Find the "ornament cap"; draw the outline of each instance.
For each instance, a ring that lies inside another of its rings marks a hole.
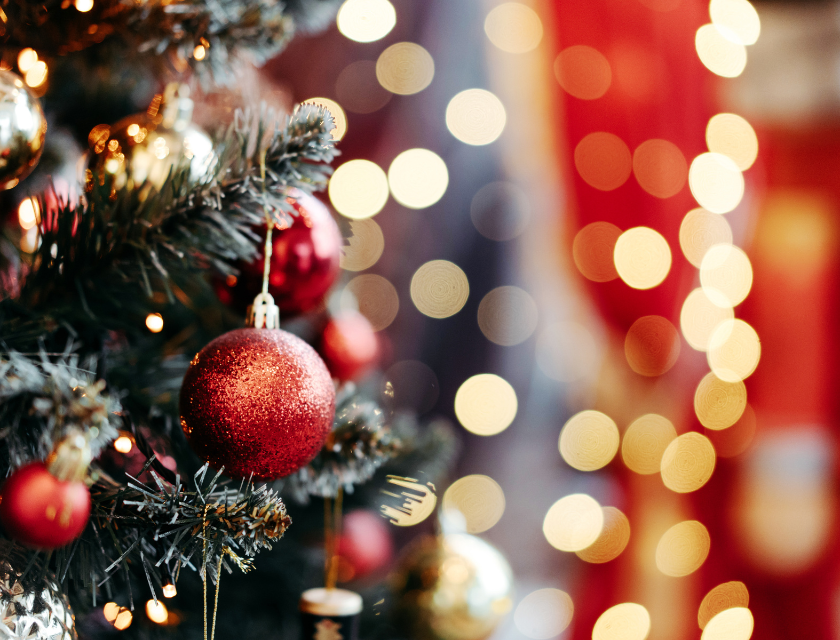
[[[276,329],[280,328],[279,308],[274,302],[273,297],[267,293],[261,293],[256,296],[252,305],[248,307],[248,317],[247,326],[255,328],[261,328]]]
[[[92,459],[91,449],[87,438],[81,430],[73,429],[61,440],[47,460],[47,469],[49,473],[59,480],[64,482],[75,481],[82,481],[86,477],[88,468]]]
[[[300,612],[323,616],[343,616],[359,614],[362,610],[363,601],[360,595],[352,591],[341,589],[314,588],[303,592],[299,604]]]

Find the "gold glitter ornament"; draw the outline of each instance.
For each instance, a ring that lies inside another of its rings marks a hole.
[[[10,71],[0,70],[0,189],[12,189],[34,169],[42,154],[47,127],[47,123],[41,106],[37,98],[20,77]]]
[[[480,538],[464,533],[452,533],[437,537],[422,537],[409,547],[393,580],[397,599],[397,616],[410,636],[419,640],[481,640],[490,636],[511,610],[513,602],[513,580],[511,568],[500,552]]]
[[[155,96],[146,112],[128,116],[112,126],[102,124],[93,128],[88,136],[89,148],[86,176],[88,190],[92,189],[98,179],[100,185],[107,185],[113,190],[138,187],[147,184],[159,190],[173,169],[188,165],[190,181],[198,181],[210,171],[216,160],[212,141],[204,131],[191,122],[194,103],[189,97],[189,86],[172,83],[166,87],[164,94]]]

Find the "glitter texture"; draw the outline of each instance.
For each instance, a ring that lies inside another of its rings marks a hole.
[[[180,396],[181,425],[194,451],[216,469],[223,467],[229,477],[274,479],[286,476],[307,464],[321,449],[331,429],[334,415],[335,391],[329,372],[318,354],[303,340],[283,330],[245,328],[229,332],[212,341],[193,359],[184,379]]]

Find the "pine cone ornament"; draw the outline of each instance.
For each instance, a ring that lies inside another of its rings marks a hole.
[[[67,599],[51,576],[46,577],[37,583],[23,582],[18,578],[24,570],[16,570],[7,558],[0,562],[0,638],[20,640],[78,640],[75,628],[74,617]],[[29,574],[38,574],[34,571]]]

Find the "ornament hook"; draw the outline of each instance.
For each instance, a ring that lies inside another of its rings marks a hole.
[[[279,307],[275,304],[272,296],[268,293],[261,293],[256,296],[252,305],[248,307],[248,326],[260,329],[261,328],[275,329],[280,327],[279,311]]]

